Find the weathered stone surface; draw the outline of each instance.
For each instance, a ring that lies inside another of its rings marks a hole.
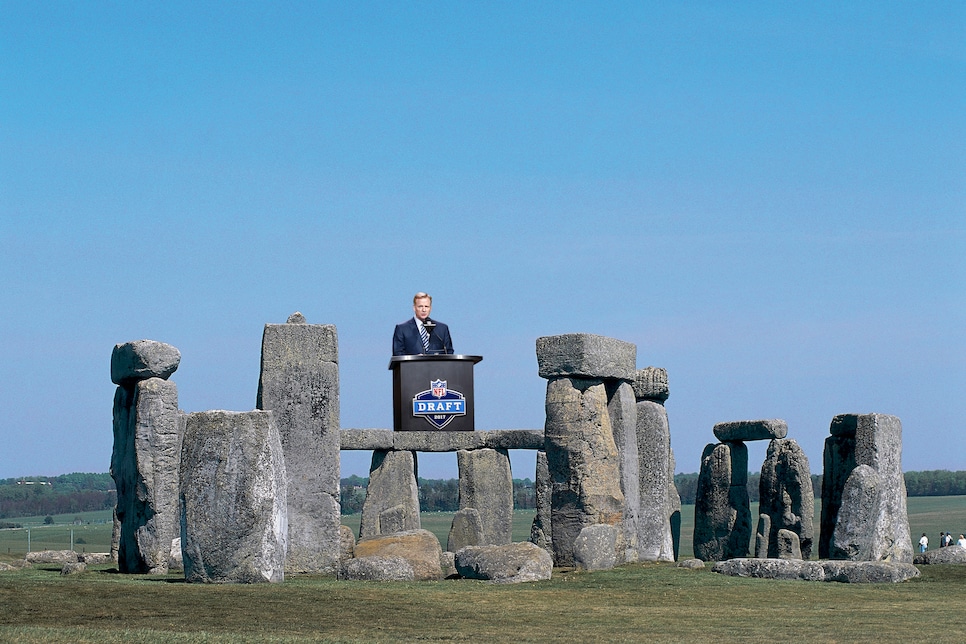
[[[183,571],[184,567],[182,548],[182,541],[180,536],[172,540],[169,556],[168,571],[179,570]]]
[[[109,552],[94,552],[90,553],[78,553],[78,561],[91,565],[95,565],[111,563],[113,560]]]
[[[68,562],[63,564],[60,574],[63,576],[67,576],[74,575],[86,572],[87,568],[87,564],[83,562]]]
[[[393,431],[388,429],[342,429],[340,432],[340,450],[392,450],[394,446],[393,443]]]
[[[448,452],[463,449],[519,449],[542,450],[544,445],[544,431],[540,429],[517,429],[464,432],[417,431],[397,432],[386,429],[341,429],[340,434],[340,445],[342,450],[399,450],[423,452]]]
[[[536,346],[539,374],[543,378],[566,377],[601,379],[618,379],[633,381],[636,374],[636,345],[604,336],[577,333],[537,338]]]
[[[483,432],[445,431],[402,431],[393,433],[393,448],[397,450],[416,451],[445,452],[479,449],[484,447],[484,442]]]
[[[544,429],[504,429],[502,430],[491,430],[479,432],[483,435],[484,447],[496,449],[517,449],[544,450]]]
[[[287,318],[286,323],[288,324],[306,324],[306,319],[301,312],[296,311]]]
[[[536,457],[535,486],[535,497],[536,513],[531,528],[530,542],[552,554],[551,503],[552,489],[546,452],[538,451]]]
[[[405,558],[398,556],[367,556],[348,560],[342,568],[339,577],[345,580],[374,581],[412,581],[415,577],[413,567]]]
[[[186,580],[190,582],[229,583],[281,582],[284,577],[287,532],[286,477],[282,446],[272,412],[262,411],[240,412],[209,411],[188,414],[181,464],[182,547]]]
[[[510,544],[485,546],[469,546],[455,553],[455,564],[458,574],[464,578],[488,580],[497,583],[518,583],[551,579],[553,560],[548,552],[529,542],[519,542]]]
[[[583,528],[574,542],[574,564],[576,568],[590,571],[612,569],[617,563],[617,553],[616,553],[618,530],[615,526],[599,524]]]
[[[624,498],[620,488],[619,458],[610,423],[605,386],[599,381],[582,379],[558,378],[549,381],[547,389],[545,443],[551,482],[551,513],[553,550],[556,565],[573,566],[573,542],[584,527],[597,524],[619,525],[622,520]]]
[[[132,387],[117,387],[114,406],[114,445],[110,469],[117,489],[116,515],[121,528],[118,537],[118,567],[121,573],[142,573],[167,574],[171,540],[179,533],[180,509],[178,504],[179,474],[184,417],[178,410],[178,396],[176,383],[158,378],[136,381]]]
[[[290,323],[265,325],[262,342],[261,368],[256,406],[259,410],[273,410],[283,448],[287,475],[287,501],[289,526],[286,571],[293,573],[336,573],[339,560],[339,542],[340,508],[339,500],[340,456],[338,340],[334,325],[305,324],[303,319]]]
[[[181,356],[179,350],[173,346],[165,343],[151,340],[140,340],[115,345],[112,353],[111,364],[111,379],[114,384],[130,386],[136,381],[151,378],[167,379],[176,371],[179,365]]]
[[[643,400],[648,400],[662,403],[666,401],[669,396],[668,379],[666,369],[649,366],[636,372],[633,384],[633,390],[638,401]]]
[[[370,477],[360,523],[360,539],[401,531],[419,530],[420,526],[418,492],[416,477],[416,459],[414,453],[407,451],[373,451]],[[392,525],[382,526],[382,518],[389,518]],[[386,511],[397,507],[394,513],[382,514]]]
[[[755,554],[755,558],[765,559],[769,557],[769,550],[771,539],[771,518],[766,514],[759,514],[758,527],[756,533]]]
[[[380,535],[359,540],[355,547],[356,558],[377,557],[401,557],[409,563],[413,571],[413,579],[420,581],[442,579],[441,561],[442,549],[436,536],[427,530],[418,529],[387,535]]]
[[[621,381],[609,381],[604,385],[608,398],[608,412],[614,440],[619,455],[620,487],[624,500],[620,529],[617,534],[616,549],[617,565],[639,561],[638,546],[638,516],[640,509],[640,479],[637,430],[637,414],[636,401],[631,383]]]
[[[355,540],[355,536],[351,528],[340,524],[340,562],[344,563],[346,561],[354,557]]]
[[[830,426],[830,435],[835,436],[854,437],[856,434],[859,414],[841,414],[833,417]]]
[[[483,530],[483,539],[482,543],[465,545],[498,545],[512,542],[513,486],[509,455],[507,450],[496,450],[486,448],[477,450],[461,450],[456,453],[459,473],[459,499],[460,509],[474,508],[478,511]]]
[[[784,559],[800,560],[804,558],[798,534],[793,531],[785,529],[779,529],[776,535],[776,546],[777,558]]]
[[[914,561],[915,564],[966,564],[966,548],[956,545],[952,545],[928,551],[925,553],[916,554]]]
[[[730,576],[771,579],[810,581],[826,581],[826,572],[821,562],[808,562],[800,560],[772,559],[745,559],[741,558],[716,562],[712,568],[713,572]]]
[[[782,439],[786,437],[788,430],[786,421],[779,419],[767,419],[765,420],[750,420],[719,423],[714,426],[713,431],[715,437],[722,442],[731,441],[742,441],[761,440]]]
[[[444,579],[453,579],[459,577],[455,567],[455,553],[452,551],[443,551],[441,558],[441,565],[442,575]]]
[[[466,546],[486,545],[483,524],[479,511],[475,508],[461,508],[454,516],[448,536],[447,551],[454,552]]]
[[[747,555],[752,527],[749,497],[747,491],[747,448],[742,442],[710,444],[703,451],[697,487],[693,544],[695,555],[705,561],[719,561]]]
[[[823,457],[823,482],[822,487],[821,524],[819,538],[819,558],[824,559],[830,558],[832,538],[842,500],[842,495],[847,479],[856,466],[855,457],[855,439],[853,431],[853,435],[833,435],[826,438]]]
[[[32,564],[55,564],[78,563],[78,556],[76,552],[72,550],[45,550],[43,551],[36,551],[30,552],[25,555],[25,562]]]
[[[770,516],[770,531],[768,537],[768,557],[780,557],[779,541],[776,537],[779,530],[790,530],[798,536],[802,558],[807,559],[811,557],[813,538],[814,492],[812,487],[810,466],[807,456],[794,439],[775,439],[770,442],[762,468],[759,486],[759,511]]]
[[[670,435],[666,410],[662,403],[651,400],[641,400],[636,403],[637,413],[637,433],[639,464],[639,489],[640,507],[638,515],[638,550],[641,561],[673,561],[673,547],[670,521],[669,502],[669,487],[673,486],[670,458]]]
[[[822,564],[825,570],[826,581],[833,581],[845,583],[897,583],[919,577],[921,572],[910,563],[903,563],[880,561],[823,561]]]
[[[705,562],[699,559],[692,558],[690,559],[685,559],[681,561],[676,565],[679,567],[695,570],[699,569],[703,569],[705,566]]]
[[[844,486],[830,546],[830,558],[858,561],[886,561],[896,563],[912,563],[913,551],[908,522],[904,477],[901,468],[901,422],[897,417],[881,414],[868,414],[857,417],[855,440],[855,469],[849,474]]]

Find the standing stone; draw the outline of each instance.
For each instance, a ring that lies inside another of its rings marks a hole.
[[[535,486],[535,497],[536,513],[531,528],[531,533],[529,541],[552,554],[551,507],[552,489],[546,452],[540,449],[536,455]]]
[[[779,556],[779,544],[777,535],[780,530],[789,530],[798,536],[802,557],[807,560],[811,557],[813,538],[814,496],[809,463],[805,454],[794,439],[773,439],[769,444],[761,472],[759,491],[760,502],[759,511],[770,516],[770,530],[768,536],[768,557],[774,558]]]
[[[188,414],[181,464],[182,547],[186,582],[231,583],[281,582],[284,577],[287,532],[286,477],[282,446],[272,412],[257,411],[247,412],[209,411]]]
[[[597,524],[583,528],[574,543],[574,563],[576,568],[591,571],[613,569],[617,563],[617,555],[616,550],[617,544],[618,530],[615,526]]]
[[[475,450],[458,450],[457,457],[459,476],[459,506],[461,510],[474,508],[478,511],[483,530],[483,543],[463,545],[500,545],[512,542],[513,494],[513,486],[509,455],[506,449],[483,448]]]
[[[484,545],[485,538],[483,524],[479,511],[475,508],[465,508],[457,511],[452,522],[447,542],[447,551],[454,553],[464,547],[471,546]]]
[[[670,518],[668,510],[670,439],[666,410],[661,403],[647,399],[637,402],[637,431],[640,468],[639,488],[640,502],[638,548],[641,560],[649,561],[669,561],[668,553],[671,536]]]
[[[847,479],[856,467],[855,452],[855,436],[857,427],[858,415],[852,414],[840,414],[832,419],[830,430],[831,435],[826,439],[823,457],[823,474],[821,520],[819,543],[819,558],[824,559],[831,558],[831,544]]]
[[[341,511],[339,502],[340,452],[338,342],[336,326],[305,324],[304,317],[297,313],[285,324],[267,324],[263,332],[261,366],[256,408],[274,411],[284,451],[288,483],[289,542],[286,570],[291,573],[336,573],[339,561]]]
[[[619,457],[620,479],[620,488],[624,498],[623,515],[615,546],[618,565],[636,562],[641,558],[638,551],[639,528],[638,517],[640,510],[640,480],[641,476],[638,447],[637,410],[634,390],[631,383],[622,381],[610,381],[605,384],[608,396],[608,412]]]
[[[907,515],[905,482],[901,467],[901,422],[897,417],[881,414],[867,414],[856,417],[855,450],[856,466],[845,482],[831,543],[831,558],[858,561],[883,561],[895,563],[912,563],[913,550]]]
[[[117,491],[116,515],[120,526],[118,545],[118,570],[124,573],[166,574],[168,570],[168,556],[171,541],[179,530],[178,475],[184,419],[178,409],[178,397],[176,384],[156,376],[138,382],[131,377],[120,378],[125,383],[117,388],[114,405],[114,445],[111,468]],[[115,349],[115,356],[122,352],[117,348],[129,345],[119,345]],[[116,369],[112,358],[112,373]]]
[[[370,478],[361,516],[360,531],[360,539],[420,529],[419,505],[416,475],[416,458],[414,452],[404,451],[374,450],[370,470]]]
[[[747,448],[741,441],[707,445],[703,453],[697,488],[695,511],[695,522],[693,543],[695,555],[704,561],[717,561],[747,556],[752,530],[749,498],[747,490]]]
[[[771,517],[767,514],[759,514],[758,528],[756,533],[755,552],[755,558],[769,558],[769,552],[771,529]]]
[[[776,558],[790,560],[798,560],[807,559],[800,547],[800,541],[797,533],[790,530],[781,529],[776,532]]]
[[[574,542],[582,529],[590,525],[603,524],[618,526],[621,522],[624,498],[620,488],[620,463],[607,408],[607,394],[603,381],[580,378],[558,377],[547,382],[545,444],[551,480],[551,514],[553,551],[556,565],[572,567]]]

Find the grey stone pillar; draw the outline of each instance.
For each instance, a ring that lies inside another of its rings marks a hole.
[[[854,414],[842,414],[834,417],[831,422],[830,435],[825,442],[823,458],[823,477],[821,518],[819,542],[819,558],[824,559],[831,558],[831,542],[842,500],[842,494],[848,477],[856,467],[855,452],[855,437],[858,415]]]
[[[173,346],[155,341],[143,340],[116,345],[112,354],[111,367],[112,381],[119,385],[115,395],[113,416],[114,440],[111,468],[117,491],[116,519],[119,525],[117,552],[118,570],[124,573],[167,574],[171,543],[179,531],[178,476],[184,421],[179,409],[176,383],[166,380],[178,367],[181,353]]]
[[[620,380],[613,380],[606,383],[608,399],[608,411],[619,458],[621,492],[624,496],[623,516],[616,540],[617,551],[615,554],[617,565],[635,562],[641,558],[638,551],[640,500],[640,476],[638,446],[637,410],[634,390],[631,383]]]
[[[767,557],[778,558],[779,551],[778,531],[785,530],[796,533],[802,557],[809,560],[812,551],[813,535],[814,493],[812,486],[809,462],[805,454],[795,440],[785,438],[770,441],[762,468],[759,489],[759,512],[768,516],[770,520],[767,536]]]
[[[536,455],[535,482],[535,497],[536,513],[531,528],[530,541],[548,552],[552,553],[551,508],[551,501],[552,489],[546,452],[540,449]]]
[[[513,489],[510,461],[507,449],[484,448],[473,450],[458,450],[457,455],[459,474],[459,510],[474,508],[478,511],[483,530],[483,543],[473,545],[503,545],[512,543]]]
[[[752,529],[749,497],[747,491],[748,459],[747,448],[741,441],[707,445],[703,453],[697,487],[693,544],[695,556],[704,561],[716,561],[745,557],[748,553]]]
[[[284,453],[288,482],[289,545],[286,572],[335,574],[339,563],[341,511],[339,500],[340,452],[338,342],[336,326],[307,324],[299,312],[291,316],[286,324],[267,324],[263,332],[261,366],[256,408],[274,411]]]
[[[830,558],[858,561],[886,561],[898,563],[912,563],[913,550],[907,515],[905,482],[901,467],[902,433],[901,422],[897,417],[883,414],[858,415],[855,420],[855,469],[848,475],[840,496],[841,501],[830,546]],[[847,427],[852,423],[842,423]]]
[[[621,458],[615,440],[609,405],[611,401],[607,389],[617,389],[613,381],[631,382],[635,372],[636,348],[633,344],[590,334],[571,334],[537,338],[538,375],[548,379],[546,406],[545,446],[551,482],[551,536],[555,562],[564,566],[574,565],[574,543],[584,527],[601,524],[622,528],[625,511],[625,498],[621,488]],[[623,556],[627,547],[615,541],[615,547]]]
[[[640,479],[639,484],[639,495],[640,499],[638,545],[640,559],[647,561],[673,561],[673,545],[670,522],[672,513],[669,509],[669,489],[673,484],[670,457],[670,435],[666,410],[663,403],[668,397],[667,375],[664,369],[650,367],[636,372],[634,391],[637,401],[637,433]]]
[[[416,457],[414,452],[407,451],[373,450],[369,482],[361,516],[360,531],[360,539],[406,531],[420,529],[419,505],[416,472]]]
[[[185,577],[188,582],[223,583],[282,582],[284,577],[287,532],[286,477],[282,446],[272,412],[262,411],[241,412],[208,411],[188,414],[181,463],[181,503],[183,511],[181,530]]]

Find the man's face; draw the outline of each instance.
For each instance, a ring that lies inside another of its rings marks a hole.
[[[420,298],[415,300],[413,308],[415,315],[420,321],[424,321],[430,314],[432,304],[430,298]]]

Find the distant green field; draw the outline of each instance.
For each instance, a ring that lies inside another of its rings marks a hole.
[[[24,529],[0,529],[0,556],[7,558],[21,557],[27,552],[28,538],[26,527],[30,528],[30,551],[69,549],[73,531],[74,549],[80,552],[109,552],[112,529],[112,511],[100,511],[53,516],[54,525],[44,525],[44,516],[5,519],[5,521],[22,524]],[[910,531],[915,543],[924,531],[929,537],[932,547],[938,546],[939,532],[966,533],[966,496],[949,496],[945,497],[909,497],[908,504]],[[436,534],[445,549],[453,513],[422,513],[421,525]],[[680,559],[693,556],[692,542],[694,519],[694,505],[682,506],[682,517]],[[528,540],[534,514],[534,510],[519,510],[514,513],[513,541]],[[342,523],[350,527],[357,536],[361,514],[342,516]],[[816,500],[814,523],[817,532],[820,524],[820,502]],[[757,504],[752,504],[752,517],[757,516]],[[84,523],[77,525],[73,524],[74,518],[80,518]],[[753,553],[753,539],[748,551]]]

